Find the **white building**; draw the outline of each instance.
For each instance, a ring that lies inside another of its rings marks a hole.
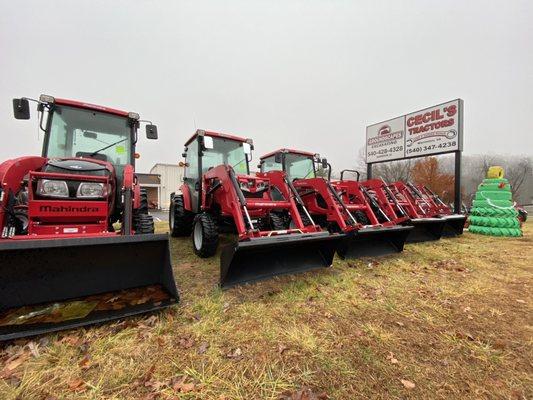
[[[148,197],[149,208],[153,209],[168,210],[170,201],[170,194],[173,192],[177,192],[183,181],[183,176],[184,168],[176,164],[168,164],[158,163],[153,166],[149,173],[136,173],[141,188],[146,190]]]

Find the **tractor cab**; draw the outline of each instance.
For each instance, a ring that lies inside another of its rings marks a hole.
[[[109,203],[116,221],[122,209],[119,192],[115,189],[122,187],[125,165],[134,166],[138,155],[135,150],[140,122],[150,122],[140,120],[139,114],[77,101],[55,98],[48,95],[41,95],[38,101],[32,100],[38,103],[39,125],[44,134],[42,157],[48,160],[41,170],[46,173],[59,173],[69,175],[85,175],[106,176],[109,181],[109,187],[93,183],[77,186],[70,181],[49,181],[41,184],[36,193],[49,198],[71,199],[87,198],[92,199],[103,198],[116,194]],[[12,99],[15,119],[30,119],[29,98]],[[157,127],[150,123],[146,127],[146,135],[148,139],[157,139]],[[83,187],[87,195],[75,192]]]
[[[181,166],[185,166],[184,181],[190,194],[192,211],[197,214],[201,208],[201,200],[202,190],[201,179],[207,172],[220,165],[224,165],[231,166],[237,176],[246,176],[250,175],[249,163],[252,157],[253,143],[252,139],[247,139],[221,133],[207,131],[201,130],[197,130],[193,136],[186,142],[183,156],[186,160]],[[245,184],[240,184],[241,189],[248,189]],[[250,182],[253,178],[254,177],[250,177]]]
[[[323,175],[323,171],[329,168],[326,158],[321,159],[319,154],[296,150],[286,149],[281,149],[267,154],[261,157],[259,167],[262,172],[274,171],[278,170],[286,173],[290,180],[305,179],[315,178]]]

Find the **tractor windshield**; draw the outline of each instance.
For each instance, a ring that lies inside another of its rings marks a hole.
[[[202,173],[206,172],[211,168],[222,164],[231,165],[237,174],[249,174],[248,161],[244,150],[243,143],[239,141],[217,137],[213,137],[213,149],[208,149],[203,152],[202,165]]]
[[[131,163],[132,147],[131,127],[127,118],[91,110],[65,106],[55,106],[51,116],[50,128],[45,143],[44,155],[50,158],[91,157],[112,163],[119,166]]]
[[[291,180],[298,179],[302,179],[315,178],[315,171],[314,162],[312,157],[300,154],[288,153],[285,156],[285,169],[287,174]]]

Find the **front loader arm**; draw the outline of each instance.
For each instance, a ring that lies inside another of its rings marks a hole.
[[[220,165],[204,173],[202,180],[202,199],[201,206],[202,210],[209,209],[211,204],[215,203],[219,206],[222,215],[232,217],[238,232],[240,238],[248,233],[243,215],[244,207],[246,207],[246,202],[242,193],[236,182],[234,172],[231,166],[225,165]]]

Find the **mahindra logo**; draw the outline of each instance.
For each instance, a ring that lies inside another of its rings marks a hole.
[[[385,135],[391,133],[392,130],[390,126],[388,125],[383,125],[379,130],[379,135]]]
[[[77,207],[73,206],[57,206],[43,205],[41,206],[40,207],[40,211],[43,212],[78,212],[82,213],[97,212],[100,210],[96,207],[84,206]]]

